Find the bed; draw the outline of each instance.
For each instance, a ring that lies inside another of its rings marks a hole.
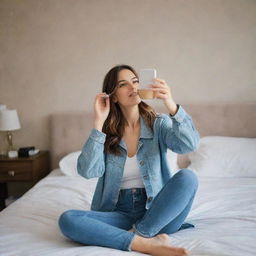
[[[232,256],[255,256],[256,247],[256,165],[254,165],[256,153],[255,143],[256,133],[256,104],[182,104],[186,111],[192,116],[193,120],[201,135],[200,147],[197,151],[187,155],[177,156],[177,169],[187,167],[197,171],[199,179],[199,188],[193,205],[187,221],[194,224],[196,228],[183,230],[171,235],[172,245],[187,248],[193,256]],[[103,255],[145,255],[137,252],[124,252],[109,248],[93,246],[86,246],[70,241],[60,233],[57,223],[58,218],[63,211],[70,209],[89,209],[97,179],[86,180],[73,172],[75,157],[81,148],[89,133],[92,123],[92,114],[83,112],[53,114],[50,118],[51,152],[52,172],[21,197],[0,213],[0,256],[15,255],[40,255],[44,256],[71,255],[96,256]],[[156,108],[158,112],[166,112],[160,108]],[[61,169],[59,163],[61,159]]]

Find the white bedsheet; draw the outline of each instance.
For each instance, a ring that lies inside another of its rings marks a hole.
[[[71,177],[63,176],[57,168],[30,190],[22,197],[0,213],[0,256],[14,255],[35,256],[40,255],[63,256],[68,255],[86,256],[145,255],[137,252],[125,252],[113,249],[93,246],[86,246],[70,241],[60,233],[57,223],[59,215],[67,209],[89,209],[96,181],[88,180],[78,177]],[[194,256],[227,256],[252,256],[256,255],[256,178],[199,178],[199,188],[191,211],[186,221],[195,224],[196,228],[183,230],[171,235],[173,245],[187,248]]]

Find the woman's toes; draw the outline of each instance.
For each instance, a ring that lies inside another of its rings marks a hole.
[[[186,256],[189,255],[188,251],[186,249],[182,248],[178,248],[177,253],[178,251],[178,255],[182,256]]]

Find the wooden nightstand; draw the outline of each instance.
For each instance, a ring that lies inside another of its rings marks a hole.
[[[37,182],[48,174],[50,170],[49,165],[49,151],[40,151],[38,154],[30,157],[11,158],[5,157],[0,157],[0,212],[5,206],[5,200],[8,196],[8,192],[7,185],[8,182],[32,182],[32,185],[35,185]]]

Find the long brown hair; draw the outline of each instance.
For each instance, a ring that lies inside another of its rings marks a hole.
[[[113,100],[110,100],[110,112],[105,122],[104,123],[102,131],[106,134],[106,141],[104,147],[105,153],[111,153],[116,155],[120,155],[121,151],[119,145],[120,140],[123,136],[125,127],[127,125],[127,121],[121,110],[121,109],[118,103],[114,103]],[[103,86],[102,91],[108,94],[112,93],[115,89],[117,85],[119,72],[124,69],[127,69],[134,73],[138,79],[138,74],[131,66],[127,65],[117,65],[111,69],[106,75],[103,82]],[[156,113],[153,108],[146,104],[145,102],[141,101],[138,105],[139,109],[139,113],[145,121],[148,126],[153,130],[153,125],[156,117]]]

